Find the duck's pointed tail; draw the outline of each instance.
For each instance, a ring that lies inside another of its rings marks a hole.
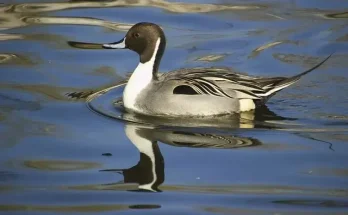
[[[269,98],[277,92],[295,83],[303,76],[307,74],[316,69],[326,62],[332,55],[331,53],[330,55],[318,64],[311,68],[299,74],[292,77],[286,78],[273,85],[273,87],[268,90],[265,95]]]

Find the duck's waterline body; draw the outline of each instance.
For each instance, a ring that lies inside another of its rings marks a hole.
[[[125,88],[123,95],[123,99],[124,105],[127,111],[147,115],[182,117],[200,117],[222,115],[237,113],[252,110],[262,105],[272,96],[277,92],[291,85],[296,82],[304,75],[315,69],[325,62],[330,56],[320,63],[312,68],[300,74],[289,78],[283,77],[265,78],[249,76],[235,73],[228,69],[201,68],[189,69],[182,69],[162,74],[158,74],[158,68],[165,48],[166,42],[165,36],[161,28],[155,24],[151,23],[138,23],[130,29],[124,39],[118,42],[109,44],[104,44],[104,48],[127,48],[138,53],[140,57],[140,62],[131,76]]]

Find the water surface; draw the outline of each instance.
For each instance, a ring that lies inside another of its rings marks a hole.
[[[187,1],[142,0],[94,1],[2,1],[0,7],[0,214],[77,214],[81,213],[102,214],[128,213],[161,214],[346,214],[348,209],[348,107],[348,2],[336,0],[227,1],[223,0]],[[163,27],[167,37],[167,48],[160,67],[161,73],[184,67],[205,67],[226,66],[251,75],[268,76],[292,76],[311,67],[333,52],[331,59],[318,69],[302,78],[299,82],[276,95],[268,103],[269,112],[246,117],[247,121],[234,121],[229,128],[220,129],[195,126],[188,128],[177,126],[147,126],[124,122],[96,114],[86,106],[86,98],[92,93],[118,84],[125,80],[137,65],[137,54],[124,50],[116,51],[78,48],[68,45],[68,41],[99,43],[117,41],[123,37],[129,27],[140,21],[154,22]]]

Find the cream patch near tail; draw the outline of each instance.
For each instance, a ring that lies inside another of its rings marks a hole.
[[[253,100],[251,99],[240,99],[239,102],[239,111],[242,112],[248,111],[252,110],[256,108],[256,106]]]

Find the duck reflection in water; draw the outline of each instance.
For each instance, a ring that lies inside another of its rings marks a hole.
[[[155,128],[147,126],[128,123],[125,126],[125,133],[129,139],[140,152],[140,161],[134,166],[127,169],[112,169],[100,170],[103,171],[113,171],[122,174],[124,178],[123,183],[134,183],[138,184],[138,189],[132,191],[155,192],[162,192],[158,187],[164,182],[165,176],[164,170],[165,166],[164,158],[159,148],[158,141],[167,144],[178,147],[209,148],[229,149],[254,146],[262,144],[257,139],[221,134],[198,132],[191,131],[187,129],[173,129]]]
[[[114,171],[122,174],[124,178],[124,183],[134,183],[139,184],[138,189],[132,191],[141,191],[160,192],[158,186],[164,182],[164,159],[159,148],[157,141],[147,138],[144,134],[146,130],[133,124],[126,124],[125,129],[125,134],[138,150],[140,153],[140,159],[138,163],[134,166],[130,168],[126,169],[112,169],[100,170],[103,171]]]

